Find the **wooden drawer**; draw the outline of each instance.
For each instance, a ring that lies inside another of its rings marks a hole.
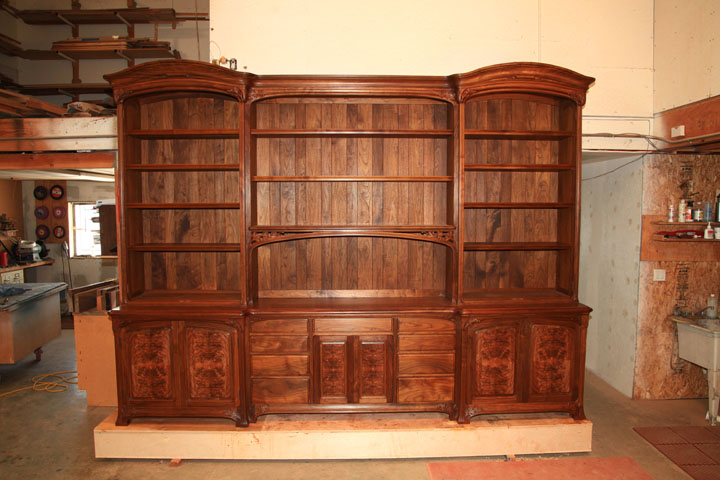
[[[299,355],[268,356],[264,355],[255,355],[251,357],[251,374],[254,376],[296,376],[309,374],[308,363],[308,357]]]
[[[308,334],[308,319],[264,319],[262,320],[256,320],[251,322],[250,329],[250,333],[267,333],[290,334]]]
[[[306,378],[264,378],[262,379],[253,379],[252,384],[252,402],[258,404],[305,404],[309,403],[309,380]]]
[[[452,333],[456,331],[455,322],[452,320],[437,318],[400,318],[399,321],[398,329],[400,333],[423,332],[447,332]]]
[[[270,335],[251,335],[250,340],[250,352],[254,354],[260,353],[269,354],[276,353],[280,354],[297,353],[308,353],[308,336],[292,336]]]
[[[392,333],[392,318],[319,318],[315,320],[315,334],[341,333],[345,334],[376,333]]]
[[[455,355],[451,353],[446,354],[412,355],[399,355],[398,360],[398,376],[406,375],[427,374],[450,374],[454,373],[454,363]]]
[[[400,378],[398,381],[398,403],[419,403],[442,402],[452,402],[454,394],[454,379],[451,377],[424,377],[420,378]]]
[[[428,351],[454,351],[456,343],[454,334],[440,334],[428,335],[423,334],[419,335],[399,335],[399,352],[411,352],[415,351],[419,352]]]

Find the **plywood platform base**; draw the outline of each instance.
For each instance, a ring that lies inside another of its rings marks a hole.
[[[460,425],[447,419],[446,415],[424,414],[283,415],[265,415],[248,428],[237,428],[228,421],[199,419],[185,420],[147,419],[134,420],[126,427],[115,426],[115,412],[94,428],[95,458],[288,460],[297,459],[356,459],[423,458],[587,452],[591,450],[592,424],[589,420],[578,421],[561,416],[541,416],[476,418],[468,425]]]

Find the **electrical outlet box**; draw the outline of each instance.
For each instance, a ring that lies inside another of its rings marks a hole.
[[[658,282],[664,282],[666,279],[666,271],[663,269],[653,269],[653,281]]]
[[[685,136],[685,127],[684,125],[680,125],[675,127],[671,127],[671,138],[681,137]]]

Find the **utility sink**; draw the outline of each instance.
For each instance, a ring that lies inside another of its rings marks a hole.
[[[678,333],[679,357],[703,368],[707,369],[708,385],[708,412],[705,418],[714,426],[718,420],[718,405],[720,398],[720,371],[720,319],[690,318],[676,317],[674,316],[670,319],[676,323]]]

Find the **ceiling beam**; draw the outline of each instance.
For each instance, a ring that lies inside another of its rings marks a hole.
[[[115,160],[115,151],[92,151],[90,152],[48,153],[40,153],[24,154],[10,153],[0,154],[0,170],[59,170],[76,169],[99,168],[114,168]]]

